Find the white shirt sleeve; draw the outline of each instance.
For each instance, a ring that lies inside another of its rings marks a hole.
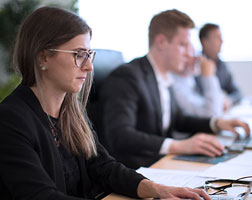
[[[162,144],[159,152],[160,155],[165,155],[169,153],[170,146],[173,141],[174,140],[170,138],[166,138]]]
[[[205,98],[205,102],[206,108],[209,112],[210,115],[208,116],[214,116],[212,115],[219,116],[223,114],[223,112],[224,96],[218,79],[216,76],[202,77],[201,75],[200,80],[203,90],[203,95]]]
[[[196,84],[195,80],[193,76],[187,77],[180,76],[178,75],[174,75],[174,81],[173,85],[175,97],[178,104],[182,111],[190,115],[196,115],[200,117],[204,117],[217,116],[223,114],[223,110],[224,96],[223,96],[219,81],[216,76],[202,77],[200,79],[204,93],[202,96],[195,88]]]
[[[212,117],[210,120],[210,127],[215,134],[218,134],[220,130],[219,129],[217,126],[217,120],[220,119],[216,117]]]

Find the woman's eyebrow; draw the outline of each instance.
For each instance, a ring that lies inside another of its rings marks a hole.
[[[82,50],[85,51],[90,51],[90,49],[84,48],[76,48],[73,50],[78,51]]]

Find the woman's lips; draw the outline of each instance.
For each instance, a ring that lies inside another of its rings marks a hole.
[[[77,79],[82,80],[84,81],[86,77],[77,77]]]

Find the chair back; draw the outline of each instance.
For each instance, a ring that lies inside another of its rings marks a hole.
[[[89,100],[87,106],[87,110],[88,116],[90,120],[92,123],[94,129],[97,133],[99,137],[99,104],[98,106],[99,99],[99,95],[100,89],[104,81],[111,72],[120,65],[124,63],[124,59],[122,53],[119,51],[112,50],[106,49],[94,49],[95,52],[96,50],[96,55],[93,63],[94,69],[94,76],[93,83],[89,97]]]

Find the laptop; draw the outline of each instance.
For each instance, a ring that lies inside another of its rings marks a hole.
[[[248,149],[252,149],[252,137],[248,137],[244,138],[240,138],[242,139],[238,138],[234,141],[234,144],[240,144],[244,146],[244,148]]]
[[[249,124],[251,130],[250,133],[250,137],[246,137],[246,135],[245,130],[241,127],[237,127],[235,128],[238,133],[239,133],[240,137],[236,138],[236,139],[233,144],[237,144],[237,145],[241,144],[239,145],[244,146],[245,149],[252,149],[252,122],[251,120],[246,122]]]
[[[221,144],[227,148],[229,152],[235,152],[239,153],[244,151],[246,149],[252,149],[252,132],[250,137],[245,137],[245,132],[243,128],[239,127],[236,128],[236,129],[240,134],[241,136],[236,138],[233,136],[233,132],[232,134],[232,136],[230,131],[222,131],[221,135],[217,136],[217,138]]]
[[[236,151],[240,152],[244,151],[246,149],[251,149],[252,147],[252,138],[250,137],[246,137],[248,138],[238,138],[235,140],[234,141],[230,146],[227,146],[227,147],[229,151],[238,152]]]
[[[252,182],[251,182],[247,190],[244,194],[244,195],[240,197],[236,196],[231,196],[217,195],[213,195],[209,196],[211,197],[211,200],[248,200],[249,196],[251,192]]]

